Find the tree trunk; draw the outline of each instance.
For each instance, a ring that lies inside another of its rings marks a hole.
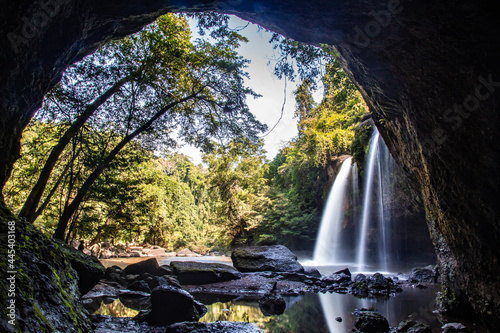
[[[53,196],[57,190],[60,184],[69,170],[71,166],[74,162],[79,153],[79,150],[78,153],[73,155],[71,161],[67,164],[54,185],[47,196],[44,201],[36,211],[33,216],[33,222],[39,217],[48,205]]]
[[[62,152],[70,141],[79,131],[85,123],[103,103],[104,103],[126,83],[130,81],[134,76],[128,76],[118,81],[104,93],[87,106],[83,113],[79,115],[59,140],[57,144],[53,147],[51,152],[46,161],[37,181],[25,202],[19,214],[19,217],[25,217],[29,222],[33,223],[36,218],[36,214],[38,206],[51,174]]]
[[[81,187],[73,200],[64,210],[53,237],[62,240],[66,231],[69,221],[82,202],[90,188],[109,164],[112,161],[122,148],[141,133],[148,129],[153,123],[173,107],[186,101],[196,96],[200,92],[197,92],[170,104],[166,106],[159,111],[145,123],[130,134],[124,137],[120,143],[116,146],[93,172],[89,176]]]

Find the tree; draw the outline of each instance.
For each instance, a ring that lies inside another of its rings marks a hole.
[[[221,224],[225,226],[227,242],[231,244],[240,239],[250,230],[258,226],[262,221],[262,212],[268,201],[265,195],[267,189],[264,175],[266,168],[265,163],[267,162],[263,148],[263,141],[254,143],[244,137],[240,137],[233,140],[224,146],[218,145],[212,153],[203,155],[203,161],[209,165],[208,180],[211,186],[211,190],[218,199],[216,208]]]
[[[140,135],[148,142],[152,138],[158,138],[161,133],[166,137],[179,124],[180,134],[186,141],[207,149],[209,138],[215,135],[221,140],[244,134],[255,140],[257,132],[264,130],[265,126],[259,123],[248,110],[245,101],[247,95],[257,96],[251,90],[243,86],[243,79],[247,74],[242,71],[247,61],[238,56],[234,49],[237,45],[237,35],[228,40],[224,40],[213,45],[205,41],[200,41],[196,44],[186,48],[181,56],[182,64],[173,71],[163,69],[156,61],[146,73],[150,80],[144,80],[138,88],[132,91],[128,99],[136,102],[125,108],[127,119],[126,126],[121,126],[125,131],[126,135],[100,163],[83,184],[69,206],[63,213],[53,237],[62,238],[70,220],[78,208],[90,188],[103,171],[125,145]],[[179,49],[171,50],[167,41],[172,28],[172,16],[167,15],[159,19],[156,24],[147,29],[144,33],[130,38],[118,46],[118,55],[126,55],[130,49],[134,49],[132,61],[137,57],[137,50],[159,55],[159,60],[169,64],[171,55],[165,60],[162,55],[174,51],[178,57]],[[113,110],[119,112],[124,109],[121,102]]]
[[[272,203],[265,213],[263,222],[256,231],[257,242],[261,244],[283,243],[294,248],[308,248],[314,241],[321,217],[321,213],[328,190],[327,166],[336,156],[350,152],[356,124],[367,109],[360,95],[341,68],[333,53],[330,57],[323,77],[324,97],[317,106],[311,95],[316,86],[308,79],[303,80],[295,92],[296,106],[295,115],[298,119],[298,136],[283,149],[269,165],[269,170],[266,175],[270,189],[268,195]],[[330,50],[324,48],[325,52]]]
[[[175,140],[171,134],[177,129],[179,135],[184,140],[204,149],[210,149],[210,138],[215,137],[224,142],[235,136],[244,135],[256,141],[256,134],[266,128],[250,114],[245,102],[246,96],[258,96],[243,85],[247,61],[238,56],[235,50],[242,39],[235,33],[213,43],[200,40],[193,45],[185,18],[169,14],[159,18],[157,22],[137,34],[106,46],[97,53],[81,62],[68,72],[63,83],[51,96],[41,117],[49,117],[61,121],[65,118],[75,119],[55,149],[40,183],[22,211],[32,217],[47,182],[47,177],[67,143],[81,127],[82,120],[91,127],[121,135],[121,140],[98,161],[94,170],[87,177],[63,212],[54,236],[62,239],[69,223],[92,186],[124,146],[136,139],[145,147],[161,144],[165,146],[175,146]],[[104,89],[110,85],[114,93],[103,94]],[[102,101],[104,94],[107,99],[96,107],[96,100]],[[132,76],[133,78],[120,85],[116,84]],[[96,109],[87,117],[89,109]],[[89,77],[90,72],[98,75]]]

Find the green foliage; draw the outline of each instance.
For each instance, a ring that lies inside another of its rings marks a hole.
[[[209,165],[208,180],[211,186],[210,190],[213,198],[217,200],[215,205],[217,214],[215,219],[216,223],[225,227],[225,243],[228,245],[238,241],[242,242],[247,233],[261,224],[263,217],[261,213],[268,202],[266,195],[266,180],[264,176],[266,169],[266,159],[262,141],[254,143],[243,137],[232,140],[227,146],[216,145],[214,152],[203,155],[204,162]]]
[[[228,16],[210,13],[196,15],[202,35],[209,34],[211,38],[192,41],[185,16],[167,14],[137,34],[104,46],[95,53],[67,70],[60,84],[47,96],[42,109],[24,133],[21,156],[3,193],[13,210],[19,210],[30,192],[51,149],[86,110],[112,88],[116,88],[76,130],[57,160],[43,192],[37,224],[46,234],[51,234],[67,211],[79,198],[80,202],[69,220],[67,238],[85,239],[91,244],[105,240],[158,244],[174,250],[186,247],[203,249],[224,248],[241,244],[284,244],[294,248],[312,248],[328,188],[327,166],[336,156],[360,149],[353,143],[354,129],[366,107],[359,93],[342,70],[332,49],[312,47],[274,35],[272,40],[278,53],[275,74],[293,79],[296,70],[303,81],[295,93],[299,135],[285,146],[272,162],[266,160],[263,145],[257,134],[265,129],[248,110],[245,98],[258,96],[244,85],[247,62],[236,53],[237,47],[247,40],[228,27]],[[178,139],[202,148],[204,163],[209,167],[196,166],[184,155],[166,152],[170,147],[176,147]],[[314,78],[323,73],[324,98],[318,105],[311,94],[317,88]],[[164,151],[161,157],[152,152]],[[326,67],[318,66],[326,61]]]
[[[373,132],[373,126],[371,126],[367,123],[363,123],[358,129],[355,137],[351,147],[351,153],[355,161],[360,168],[360,174],[363,170],[361,168],[365,163],[366,157],[368,153],[370,140]]]
[[[310,80],[304,80],[295,92],[296,108],[295,115],[298,119],[299,136],[284,148],[269,165],[269,169],[266,175],[271,189],[268,195],[272,202],[266,211],[264,220],[257,232],[257,243],[262,244],[280,243],[295,248],[311,248],[316,236],[328,188],[327,166],[337,156],[349,153],[354,137],[354,130],[361,116],[367,109],[361,96],[333,56],[327,65],[323,83],[325,90],[324,98],[318,105],[313,101],[312,93],[314,86]]]

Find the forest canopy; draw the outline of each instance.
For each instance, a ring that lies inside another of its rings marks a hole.
[[[62,240],[85,239],[90,245],[106,240],[160,245],[174,250],[186,247],[201,250],[225,249],[242,244],[284,244],[297,249],[310,247],[315,237],[328,188],[327,167],[340,155],[350,153],[356,126],[367,109],[359,93],[340,66],[334,50],[329,47],[317,48],[292,41],[276,34],[270,40],[279,55],[274,67],[274,75],[300,81],[295,95],[298,136],[286,144],[272,161],[267,160],[261,136],[267,129],[249,110],[245,100],[260,96],[245,85],[247,60],[238,54],[238,46],[249,41],[229,26],[227,15],[206,13],[192,16],[198,21],[199,35],[208,37],[193,40],[186,15],[166,14],[137,34],[107,44],[66,71],[60,83],[46,96],[43,105],[23,134],[22,154],[4,191],[5,200],[19,216],[33,222],[46,234]],[[194,165],[187,156],[173,152],[181,141],[203,149],[203,164]],[[320,86],[324,88],[323,99],[317,104],[312,94]]]

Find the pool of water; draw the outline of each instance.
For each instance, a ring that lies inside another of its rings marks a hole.
[[[356,318],[352,313],[355,309],[364,308],[373,308],[386,318],[389,322],[390,326],[395,327],[403,320],[410,319],[421,321],[431,326],[433,333],[440,332],[443,322],[453,322],[452,318],[440,317],[435,313],[436,307],[436,294],[440,289],[440,285],[436,284],[423,288],[404,287],[403,292],[391,297],[381,298],[359,298],[349,294],[326,293],[322,294],[310,294],[294,297],[285,297],[287,305],[285,312],[281,315],[275,316],[264,316],[258,305],[258,296],[242,298],[220,295],[194,294],[195,298],[207,305],[208,313],[199,320],[203,322],[224,321],[240,321],[254,323],[266,332],[277,333],[338,333],[351,332]],[[99,300],[86,306],[90,312],[118,317],[134,317],[140,310],[148,308],[149,298],[144,299],[107,299]],[[167,257],[157,258],[160,265],[168,264],[172,261],[192,261],[217,262],[232,265],[230,257],[214,257],[207,256],[194,258],[186,257]],[[101,260],[105,266],[117,265],[121,267],[149,258],[119,258],[113,259]],[[358,272],[347,263],[339,265],[317,266],[318,270],[323,274],[329,274],[349,266],[354,277]],[[480,333],[487,332],[481,327],[476,327],[469,323],[467,326],[470,331]],[[367,267],[359,272],[372,273],[376,271]],[[304,260],[301,264],[306,265],[312,263]]]
[[[391,326],[396,326],[400,322],[409,318],[425,322],[433,327],[433,332],[441,332],[440,328],[442,324],[433,312],[436,308],[435,295],[439,289],[439,285],[434,285],[424,289],[419,289],[408,287],[401,293],[393,297],[372,299],[368,298],[361,299],[352,295],[331,293],[321,294],[307,294],[302,296],[285,298],[287,305],[285,312],[278,316],[264,316],[258,305],[258,299],[232,299],[223,297],[217,302],[207,305],[208,313],[199,321],[210,322],[221,320],[228,321],[239,321],[256,323],[258,327],[266,332],[281,333],[305,332],[330,333],[342,333],[351,331],[356,317],[351,313],[357,308],[372,308],[376,310],[386,318]],[[116,299],[101,302],[100,306],[95,313],[121,317],[134,316],[139,312],[127,306],[137,307],[132,304]],[[201,301],[206,303],[213,301],[205,295],[194,295]],[[341,317],[341,322],[335,319]]]
[[[308,294],[301,297],[286,298],[287,308],[282,315],[266,317],[260,310],[257,301],[236,300],[228,302],[217,302],[207,306],[208,312],[200,321],[208,322],[220,320],[241,321],[256,323],[258,327],[266,332],[281,333],[306,332],[329,333],[342,333],[351,331],[356,317],[351,313],[357,308],[372,308],[376,310],[386,318],[391,326],[395,326],[402,321],[410,318],[424,322],[434,327],[433,332],[441,332],[440,328],[442,325],[433,311],[435,310],[435,295],[439,288],[438,284],[425,289],[405,288],[403,292],[393,297],[383,299],[357,298],[353,295],[332,293],[320,294]]]

